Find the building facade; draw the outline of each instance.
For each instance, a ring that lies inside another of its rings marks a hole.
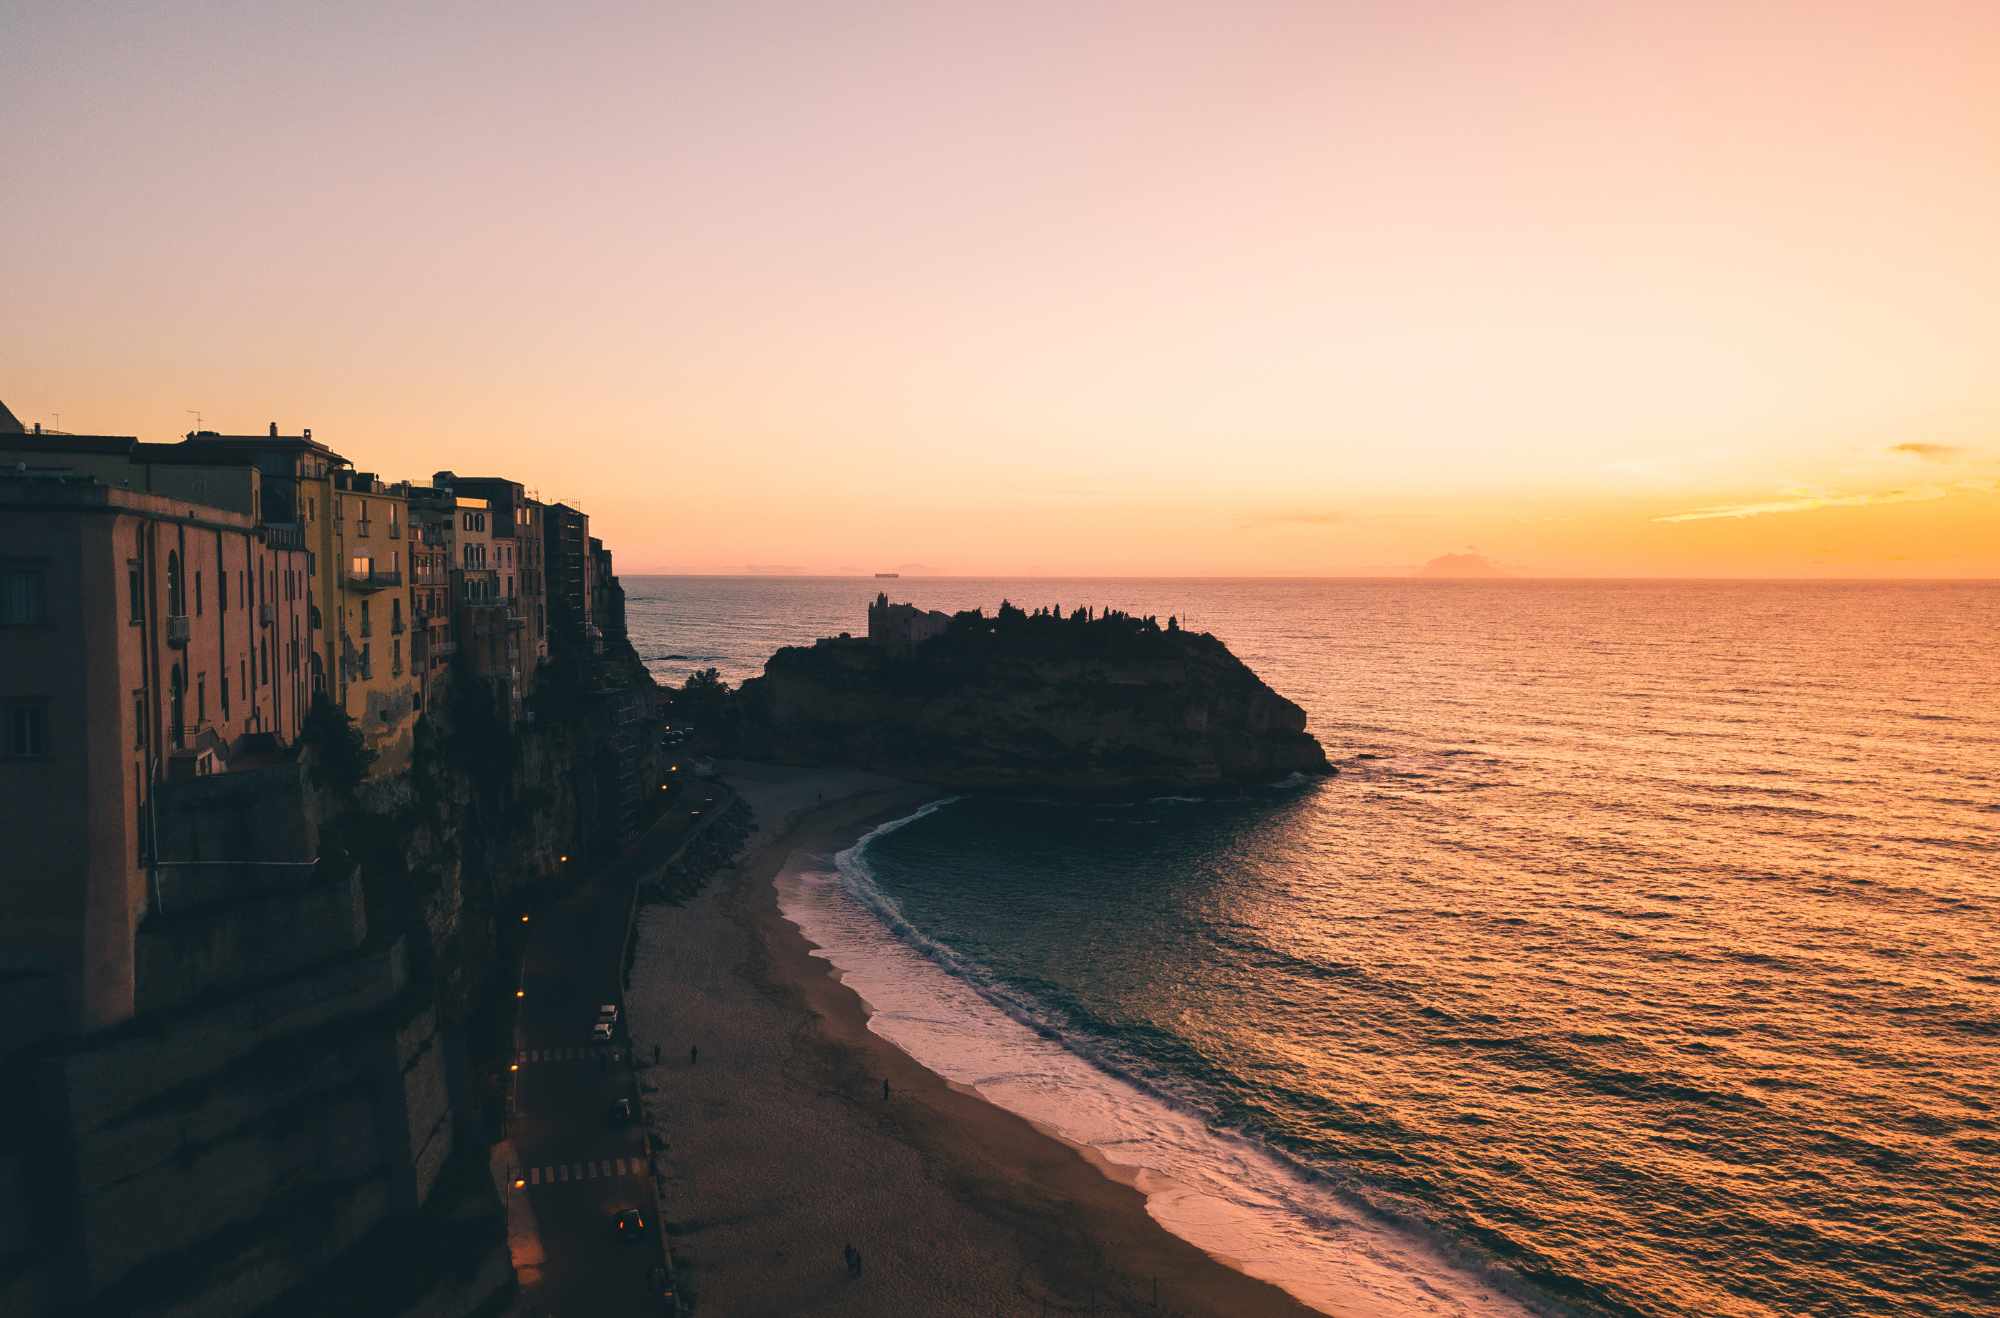
[[[405,558],[408,548],[408,485],[387,485],[373,475],[342,467],[332,473],[333,541],[338,555],[338,594],[328,628],[336,644],[337,703],[355,724],[377,757],[371,771],[378,774],[396,771],[407,765],[422,685],[411,655],[410,587]]]
[[[88,472],[27,466],[23,457],[0,472],[0,823],[10,841],[0,894],[0,971],[53,977],[59,985],[68,1029],[87,1030],[114,1024],[133,1014],[136,934],[153,901],[148,885],[155,789],[165,780],[198,777],[248,763],[295,743],[309,698],[308,647],[312,558],[295,536],[260,524],[261,473],[254,468],[176,466],[172,478],[209,481],[230,508],[114,485]]]
[[[558,502],[546,508],[544,524],[550,628],[570,640],[588,640],[593,633],[592,604],[592,570],[588,514]]]

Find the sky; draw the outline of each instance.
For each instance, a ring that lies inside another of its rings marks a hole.
[[[769,570],[1168,575],[1393,575],[1451,555],[1524,576],[2000,576],[2000,3],[1402,2],[714,4],[0,4],[8,77],[0,81],[0,397],[24,422],[166,440],[188,429],[302,428],[385,479],[500,473],[588,510],[624,572]]]

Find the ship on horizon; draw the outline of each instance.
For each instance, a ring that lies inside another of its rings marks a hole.
[[[890,571],[888,572],[878,572],[874,573],[874,579],[900,579],[900,572]]]

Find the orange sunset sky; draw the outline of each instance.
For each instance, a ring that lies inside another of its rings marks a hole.
[[[842,4],[86,5],[1,2],[0,143],[8,203],[0,212],[0,398],[25,422],[167,440],[202,419],[226,432],[301,427],[388,479],[501,473],[587,509],[625,571],[856,570],[1077,574],[1399,574],[1443,553],[1477,553],[1520,575],[2000,576],[2000,3],[1448,3]]]

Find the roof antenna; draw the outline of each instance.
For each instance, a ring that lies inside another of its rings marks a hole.
[[[61,433],[60,426],[62,412],[57,411],[52,413],[54,420],[54,429],[56,433]]]
[[[202,415],[200,411],[193,409],[184,409],[189,415],[193,415],[196,419],[196,432],[199,433],[203,428]]]

